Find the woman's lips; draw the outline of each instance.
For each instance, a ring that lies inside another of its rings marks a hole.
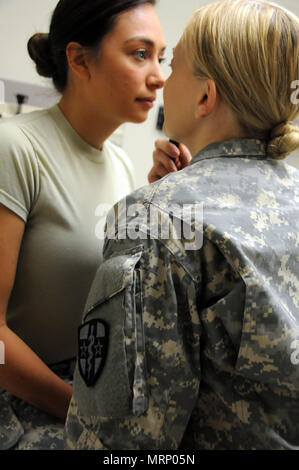
[[[136,101],[137,101],[143,105],[145,107],[149,109],[151,109],[154,105],[154,103],[155,99],[153,98],[137,98]]]

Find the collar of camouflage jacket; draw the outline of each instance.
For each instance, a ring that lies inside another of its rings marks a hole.
[[[226,141],[218,142],[214,142],[210,144],[203,149],[194,156],[190,163],[190,165],[202,160],[207,159],[222,157],[231,157],[229,158],[238,157],[251,157],[259,159],[267,159],[267,153],[266,151],[267,147],[267,142],[263,140],[251,139],[233,139]]]

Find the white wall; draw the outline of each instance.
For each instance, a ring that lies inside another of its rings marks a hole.
[[[52,11],[58,0],[0,0],[0,78],[22,81],[38,85],[50,86],[50,81],[37,75],[33,63],[28,55],[26,45],[30,36],[36,32],[47,32]],[[124,147],[133,162],[136,172],[137,185],[140,186],[147,183],[147,175],[152,165],[152,153],[155,139],[164,135],[155,129],[159,107],[162,103],[162,92],[159,92],[155,107],[150,113],[148,121],[142,125],[127,124],[123,126],[124,136]],[[157,11],[161,21],[167,43],[166,64],[170,62],[172,55],[172,49],[176,44],[182,32],[187,21],[195,9],[210,2],[207,0],[158,0]],[[299,16],[299,0],[279,0],[278,3],[293,11]],[[289,161],[299,167],[299,151],[290,157]],[[165,64],[163,68],[166,76],[170,73],[169,67]]]
[[[27,52],[27,42],[32,35],[37,32],[48,32],[51,14],[57,3],[57,0],[0,0],[0,78],[15,80],[40,85],[48,85],[49,81],[37,75],[35,71],[34,65]]]

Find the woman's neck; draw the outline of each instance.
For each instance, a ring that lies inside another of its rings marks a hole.
[[[227,141],[233,139],[243,139],[248,137],[239,124],[237,120],[230,110],[226,109],[216,116],[209,116],[202,120],[198,126],[198,130],[188,138],[189,141],[183,142],[189,149],[192,155],[193,156],[210,144],[216,142]]]
[[[76,99],[75,94],[65,93],[59,102],[59,106],[64,115],[74,129],[80,136],[83,140],[96,149],[101,149],[104,143],[120,124],[109,122],[109,117],[101,115],[101,110],[93,108],[92,106],[87,106],[83,99]]]

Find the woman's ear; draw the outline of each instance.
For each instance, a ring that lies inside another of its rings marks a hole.
[[[75,74],[80,78],[84,80],[90,77],[89,69],[89,65],[88,54],[85,48],[78,43],[74,42],[70,42],[66,48],[66,54],[68,62],[69,67],[73,72]]]
[[[200,90],[200,95],[198,100],[197,105],[195,116],[197,118],[208,116],[212,112],[215,107],[217,99],[217,91],[215,81],[211,79],[207,79],[204,83]]]

